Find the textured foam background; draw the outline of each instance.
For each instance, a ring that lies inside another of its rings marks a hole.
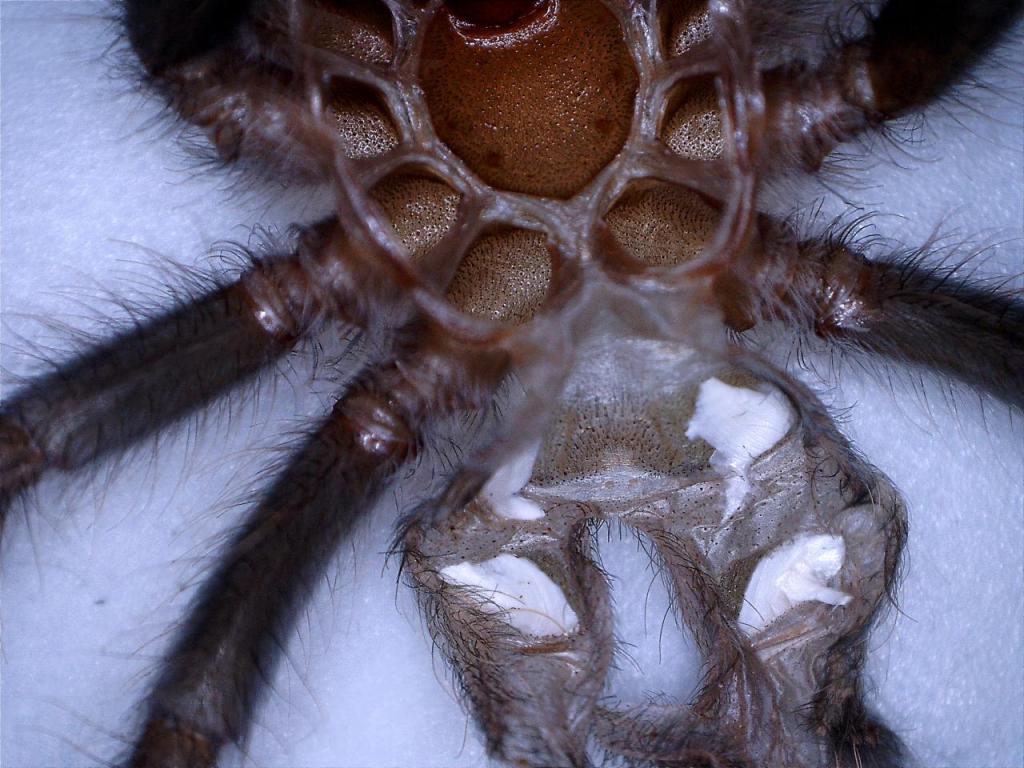
[[[300,357],[282,385],[261,388],[259,400],[138,452],[137,458],[71,482],[46,482],[24,519],[12,522],[3,550],[0,746],[3,768],[96,765],[117,751],[164,646],[222,533],[242,511],[233,502],[261,484],[273,455],[262,449],[288,442],[302,418],[324,409],[330,382],[310,381],[308,361]],[[2,364],[11,374],[33,370],[36,345],[66,346],[68,335],[39,322],[55,319],[77,330],[102,330],[96,316],[123,314],[104,300],[105,291],[130,301],[159,300],[160,259],[195,265],[214,241],[247,240],[252,226],[310,218],[318,207],[298,196],[231,187],[225,175],[204,173],[176,147],[156,105],[133,95],[102,58],[112,33],[89,3],[5,2],[2,8]],[[871,638],[873,699],[928,768],[1008,768],[1024,761],[1024,432],[1020,415],[961,396],[949,404],[939,387],[899,378],[893,383],[845,367],[823,392],[829,405],[850,409],[844,430],[905,492],[911,507],[911,535],[901,613]],[[454,699],[410,598],[383,557],[395,506],[389,501],[361,531],[300,622],[266,708],[260,712],[247,764],[268,766],[480,766],[487,760]],[[824,208],[836,212],[858,206],[886,213],[874,222],[878,230],[912,245],[921,243],[935,227],[999,243],[978,271],[1013,276],[1022,271],[1022,101],[1019,89],[1009,101],[984,94],[965,107],[932,110],[922,144],[880,159],[854,162],[856,183],[836,183],[847,202],[830,196]],[[673,640],[656,643],[662,617],[657,588],[645,602],[649,578],[634,546],[608,546],[608,557],[631,598],[621,619],[649,629],[629,634],[640,671],[623,671],[619,683],[628,696],[685,674],[676,667],[686,648]],[[1022,70],[1018,30],[1014,69],[994,76],[1005,91]]]

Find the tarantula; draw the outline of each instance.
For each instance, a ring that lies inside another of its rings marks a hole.
[[[632,4],[564,3],[491,4],[482,20],[480,7],[458,3],[404,9],[400,3],[391,12],[437,29],[450,16],[452,27],[488,51],[507,35],[528,40],[534,27],[550,24],[561,56],[574,37],[558,31],[573,27],[576,12],[601,31],[683,29],[668,40],[686,48],[671,66],[686,80],[663,93],[670,105],[663,120],[652,120],[681,155],[696,152],[701,164],[680,164],[677,157],[658,155],[644,173],[637,173],[640,143],[619,153],[619,173],[661,178],[660,185],[627,182],[595,165],[598,179],[574,182],[593,192],[603,176],[615,192],[589,224],[591,240],[566,242],[566,220],[546,219],[556,200],[579,191],[571,179],[591,158],[592,143],[583,143],[582,158],[551,177],[518,176],[515,161],[504,177],[490,160],[485,142],[466,141],[457,125],[439,131],[459,157],[438,153],[448,165],[432,166],[437,157],[384,155],[397,164],[390,169],[392,186],[365,184],[374,190],[368,195],[354,180],[378,172],[372,162],[362,168],[339,159],[351,149],[353,139],[379,132],[381,105],[350,81],[321,78],[323,67],[342,67],[349,78],[363,77],[367,70],[356,66],[377,55],[387,26],[375,22],[374,4],[354,4],[344,9],[313,6],[280,17],[268,6],[265,14],[238,12],[225,29],[201,25],[202,34],[161,38],[161,25],[128,24],[144,64],[180,112],[202,124],[196,91],[216,82],[208,68],[226,67],[232,80],[244,79],[253,60],[228,56],[236,45],[267,58],[255,63],[256,75],[279,76],[283,66],[290,89],[269,88],[259,96],[286,94],[277,117],[287,121],[290,108],[301,113],[290,126],[300,145],[277,154],[280,145],[263,143],[274,123],[247,120],[238,126],[219,118],[210,129],[218,146],[232,158],[246,158],[249,138],[230,129],[254,130],[256,159],[299,178],[327,170],[341,198],[339,209],[355,205],[364,216],[346,217],[362,234],[353,234],[346,224],[344,256],[330,266],[346,269],[337,285],[322,274],[287,296],[275,280],[287,276],[288,260],[264,259],[239,284],[283,302],[263,305],[263,329],[273,331],[274,313],[314,310],[371,328],[390,328],[389,339],[378,342],[377,358],[402,360],[393,386],[371,388],[395,396],[406,381],[438,411],[480,411],[484,416],[426,500],[404,521],[402,546],[408,547],[411,580],[420,588],[432,619],[432,632],[456,666],[495,756],[528,764],[578,764],[599,754],[675,764],[817,764],[820,760],[896,764],[902,758],[896,741],[879,722],[862,710],[858,689],[859,651],[840,647],[844,637],[864,630],[891,579],[902,534],[900,501],[880,476],[852,455],[807,393],[746,352],[726,348],[718,317],[736,333],[773,320],[804,328],[809,319],[823,336],[844,336],[847,318],[813,313],[823,309],[850,309],[846,304],[810,301],[824,297],[796,295],[819,284],[773,285],[771,270],[786,258],[816,257],[816,249],[789,236],[788,229],[754,210],[754,186],[780,170],[772,165],[786,159],[816,165],[830,142],[866,126],[830,126],[850,133],[787,146],[782,139],[794,137],[780,104],[804,94],[785,91],[786,78],[810,77],[812,83],[826,63],[797,70],[791,63],[774,65],[760,38],[771,20],[730,4],[710,8],[710,23],[684,2],[652,9],[638,4],[630,17],[624,10]],[[593,557],[592,518],[621,518],[644,531],[665,562],[691,630],[706,652],[733,664],[713,665],[693,709],[697,722],[686,722],[684,706],[657,701],[639,714],[621,712],[601,697],[603,674],[612,661],[605,586]],[[216,312],[196,314],[204,323],[180,322],[184,310],[145,323],[118,343],[66,365],[5,401],[4,491],[17,492],[43,464],[109,448],[103,431],[93,432],[88,424],[65,431],[64,407],[90,406],[80,387],[121,383],[102,374],[109,361],[142,356],[158,365],[163,349],[206,353],[200,373],[213,373],[212,383],[197,375],[193,388],[169,389],[158,369],[135,368],[147,392],[145,420],[134,421],[130,411],[109,412],[104,427],[123,430],[125,443],[180,415],[186,407],[210,400],[231,382],[218,380],[219,349],[190,348],[181,338],[161,348],[161,334],[171,325],[180,332],[201,334]],[[952,338],[978,335],[991,346],[963,364],[931,346],[880,350],[919,363],[936,363],[945,372],[1020,405],[1020,305],[1000,294],[974,293],[969,287],[925,272],[918,264],[901,264],[901,290],[921,279],[917,292],[928,295],[921,308],[899,296],[887,297],[911,323],[939,319],[954,324]],[[215,712],[212,732],[184,722],[180,707],[217,705],[219,696],[178,697],[169,693],[184,666],[180,657],[203,626],[202,611],[172,651],[166,672],[151,699],[148,726],[134,749],[131,764],[210,764],[226,737],[242,741],[258,693],[244,696],[233,720]],[[569,594],[552,631],[550,616],[540,626],[523,622],[524,611],[465,590],[504,563],[481,537],[493,536],[497,530],[507,550],[529,551],[549,572],[547,597]],[[548,198],[543,205],[522,197],[494,196],[511,207],[472,210],[468,218],[481,228],[461,237],[435,238],[439,179],[455,171],[469,193],[482,177],[487,183]],[[775,433],[752,464],[714,427],[730,397],[753,398]],[[753,585],[781,561],[771,554],[805,554],[796,559],[811,568],[813,599],[803,602],[783,595],[787,610],[766,608]],[[701,508],[713,506],[717,519],[704,509],[698,522],[683,508],[651,515],[595,485],[595,477],[627,483],[632,495],[668,487],[701,491]],[[971,41],[972,28],[961,17],[954,24],[970,43],[954,62],[943,58],[937,79],[908,101],[935,95],[977,54],[1012,9],[989,8]],[[790,520],[792,510],[774,510],[775,523],[796,528],[766,546],[749,524],[775,494],[813,492],[814,503],[795,504],[828,524]],[[866,49],[889,34],[927,41],[900,24],[913,3],[889,3],[867,31],[838,44],[846,52]],[[531,280],[548,272],[561,291],[510,291],[502,297],[483,278],[507,280],[524,270],[501,271],[501,256],[514,253],[529,264]],[[752,706],[741,723],[714,710],[716,686],[729,685],[731,670],[741,668],[751,690],[739,697]],[[325,232],[325,224],[304,232],[296,251],[303,256],[299,277],[318,266],[316,254],[333,254],[338,232]],[[361,391],[358,378],[347,386],[345,418],[380,425],[380,402]],[[683,222],[676,235],[697,242],[666,249],[661,241],[637,237],[639,224]],[[446,253],[476,253],[486,268],[465,274],[472,257],[451,265],[453,274],[430,283],[433,272],[417,270],[425,263],[443,271]],[[302,595],[271,588],[237,590],[246,600],[273,596],[293,612]],[[229,346],[237,361],[254,369],[267,363],[265,345]],[[437,291],[468,313],[521,322],[514,332],[452,313]],[[869,270],[843,243],[823,254],[825,262]],[[550,264],[546,271],[542,248],[532,247],[528,229],[546,224],[551,238]],[[520,466],[515,482],[496,483],[492,475],[508,480],[510,457],[536,455],[533,443],[543,437],[537,462]],[[374,431],[344,456],[370,455],[387,443]],[[732,121],[734,132],[707,130],[713,121],[715,77],[727,127]],[[425,344],[433,361],[441,349],[443,364],[415,373],[416,350]],[[506,684],[536,686],[528,708],[518,707]],[[951,26],[962,9],[942,8],[929,35]],[[646,35],[625,36],[635,48],[656,52],[662,41]],[[791,473],[781,480],[757,474],[784,458]],[[399,219],[403,209],[428,207],[428,217],[414,221],[418,229]],[[779,634],[793,630],[805,645],[789,656]],[[417,260],[414,270],[401,257],[389,221]],[[346,37],[354,29],[371,42],[346,55]],[[258,672],[264,679],[277,649],[260,648]],[[636,422],[644,418],[661,428],[638,443]],[[242,333],[237,342],[258,330],[252,325],[214,328],[218,333]],[[594,126],[602,136],[609,112],[602,102]],[[643,134],[646,107],[637,108],[632,131]],[[594,434],[568,426],[595,419],[600,429]],[[999,378],[980,368],[1004,360],[1006,370]],[[566,542],[553,552],[534,546],[546,538]],[[232,323],[244,318],[238,304],[224,303]],[[258,627],[240,639],[250,643],[275,627]],[[366,477],[359,475],[338,486],[338,498]],[[626,81],[620,69],[606,86],[613,93]],[[636,60],[640,88],[652,62]],[[433,53],[448,66],[450,39]],[[312,119],[308,110],[327,106],[328,119]],[[457,116],[487,100],[450,107]],[[654,735],[649,718],[664,717],[663,731]],[[55,439],[40,458],[33,454],[41,440]],[[401,49],[401,25],[392,29],[391,45]],[[712,166],[741,169],[721,176],[706,170]],[[501,419],[489,412],[496,397],[505,411]],[[243,678],[219,693],[246,691]],[[728,528],[734,534],[726,547],[715,537]],[[611,471],[632,466],[634,476],[627,480]],[[180,61],[147,61],[147,56],[183,56]],[[450,81],[422,76],[442,91]],[[566,155],[546,155],[545,171]],[[122,391],[96,392],[95,404]],[[167,361],[167,375],[183,371],[174,360]],[[519,675],[493,674],[505,664]],[[762,615],[753,617],[742,606],[757,606]],[[839,338],[856,348],[862,337]],[[519,225],[513,237],[499,225]],[[533,719],[540,713],[554,718],[540,724]],[[555,533],[530,526],[566,527]],[[518,496],[525,481],[531,481],[525,498]],[[474,648],[463,646],[467,633],[474,638]],[[578,699],[567,703],[559,700],[573,692]],[[431,107],[430,114],[444,113],[445,106]],[[337,36],[324,43],[323,29]],[[672,169],[684,175],[663,179]],[[867,569],[861,579],[849,570]],[[558,560],[570,557],[567,572]],[[757,151],[757,141],[774,149]],[[289,556],[286,545],[275,556]]]

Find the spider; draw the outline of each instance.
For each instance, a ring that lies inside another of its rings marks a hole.
[[[252,753],[258,762],[261,761],[261,753],[257,751],[253,747]]]

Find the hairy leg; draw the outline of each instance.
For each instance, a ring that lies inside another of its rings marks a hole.
[[[361,382],[337,405],[324,424],[313,435],[251,515],[223,557],[222,564],[206,582],[175,645],[168,654],[151,699],[144,729],[128,763],[132,768],[213,766],[223,745],[242,740],[249,731],[249,722],[273,673],[298,611],[345,535],[374,502],[416,445],[401,415],[387,412],[379,393]]]
[[[796,306],[818,336],[845,349],[882,356],[894,362],[910,364],[951,377],[1018,407],[1024,407],[1024,299],[1020,294],[972,283],[955,274],[954,266],[935,266],[909,260],[891,262],[870,260],[839,242],[801,242],[796,269],[786,300]]]
[[[909,364],[922,372],[942,375],[1018,407],[1024,406],[1024,298],[1013,277],[996,282],[963,277],[971,268],[970,261],[946,263],[924,249],[903,256],[870,258],[845,242],[843,234],[796,242],[786,226],[766,218],[762,220],[762,242],[749,254],[751,269],[759,271],[758,278],[743,283],[728,276],[720,285],[719,295],[734,330],[745,331],[763,321],[778,320],[791,329],[820,338],[838,350],[897,365]]]
[[[220,160],[226,164],[241,162],[243,169],[261,171],[276,183],[285,180],[319,183],[329,181],[336,145],[309,119],[308,82],[301,77],[303,64],[291,50],[289,4],[254,0],[127,0],[121,18],[131,51],[142,69],[142,80],[185,122],[203,131]],[[329,109],[337,96],[350,108],[361,109],[359,119],[367,119],[367,109],[376,116],[374,99],[366,99],[359,83],[375,85],[380,74],[360,58],[362,52],[357,48],[353,54],[337,53],[330,76],[324,66],[323,105]],[[385,135],[391,130],[390,121],[379,115]]]
[[[984,53],[1011,29],[1024,8],[1020,0],[983,0],[977,2],[910,0],[889,0],[869,23],[870,29],[864,37],[843,42],[815,69],[787,66],[765,73],[767,151],[764,156],[771,170],[782,170],[790,163],[816,170],[836,146],[864,131],[923,107],[949,90]]]
[[[152,76],[158,77],[169,68],[210,52],[231,40],[246,15],[257,3],[252,0],[125,0],[123,4],[123,19],[127,37],[143,65]]]
[[[285,354],[324,317],[327,310],[303,266],[324,247],[324,232],[315,228],[307,231],[294,255],[266,259],[253,266],[240,280],[155,318],[138,320],[133,327],[106,343],[54,368],[5,400],[0,411],[0,510],[48,470],[73,471],[125,448],[221,396]]]
[[[147,718],[128,764],[133,768],[196,768],[215,765],[220,751],[226,744],[246,741],[252,717],[270,681],[298,613],[352,527],[395,481],[398,471],[417,456],[432,422],[457,408],[481,408],[505,373],[507,362],[502,353],[458,357],[441,342],[420,346],[416,351],[359,377],[256,507],[200,593],[177,640],[167,656],[150,700]]]

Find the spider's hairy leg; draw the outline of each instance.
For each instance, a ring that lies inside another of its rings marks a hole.
[[[326,247],[326,226],[311,227],[300,238],[294,254],[264,259],[254,264],[239,280],[158,317],[140,321],[110,341],[60,365],[14,394],[0,406],[0,515],[16,494],[31,486],[48,470],[72,472],[154,433],[217,398],[284,355],[323,318],[327,309],[320,293],[311,289],[311,279],[304,265]]]
[[[169,67],[205,53],[225,43],[253,5],[252,0],[140,0],[125,0],[123,7],[124,26],[132,47],[147,70],[154,75]]]
[[[427,340],[410,353],[361,374],[256,507],[203,588],[180,635],[170,651],[149,702],[147,720],[127,765],[133,768],[214,766],[222,746],[246,740],[252,714],[265,690],[298,611],[335,552],[356,523],[394,482],[398,470],[419,453],[423,433],[433,421],[457,408],[478,408],[485,404],[508,366],[503,352],[459,356],[450,344],[426,333]]]
[[[929,264],[927,250],[900,256],[868,258],[842,232],[798,241],[784,224],[763,216],[760,223],[760,243],[747,257],[758,278],[745,284],[728,274],[719,286],[719,299],[734,330],[743,331],[762,321],[777,320],[793,331],[822,339],[842,351],[887,359],[891,364],[910,364],[926,371],[946,376],[1018,407],[1024,406],[1024,300],[1018,293],[977,282],[958,274],[959,264]]]
[[[891,261],[871,260],[836,240],[800,242],[794,275],[787,298],[819,336],[846,349],[884,356],[895,362],[907,362],[956,379],[1018,407],[1024,407],[1024,299],[975,284],[954,274],[953,268],[928,266],[913,258]]]
[[[121,18],[127,40],[143,69],[143,79],[181,119],[204,132],[220,160],[229,164],[241,161],[252,169],[270,170],[277,179],[284,177],[305,182],[325,180],[324,169],[330,167],[331,147],[325,145],[320,131],[306,119],[302,82],[292,67],[261,46],[251,29],[267,16],[273,17],[283,12],[278,4],[245,0],[128,0],[123,3]]]
[[[608,579],[592,555],[595,527],[584,521],[570,527],[558,558],[568,563],[563,576],[579,599],[574,605],[585,629],[571,637],[531,638],[527,640],[501,620],[497,621],[477,604],[459,599],[433,557],[439,545],[454,551],[444,529],[475,528],[473,517],[460,509],[443,527],[411,526],[404,537],[404,560],[437,643],[454,669],[459,685],[487,742],[487,753],[508,763],[518,765],[587,765],[588,728],[603,687],[603,679],[612,661],[612,619]]]
[[[865,111],[889,119],[925,105],[958,80],[969,67],[1012,25],[1024,6],[1019,0],[973,0],[966,2],[955,0],[893,0],[883,7],[868,38],[860,43],[863,59],[861,71],[849,73],[857,79],[867,78],[868,82],[859,82],[856,87],[858,103]]]
[[[787,66],[765,73],[767,131],[770,150],[764,156],[777,165],[780,154],[801,167],[817,170],[834,147],[866,130],[919,109],[946,93],[988,51],[1021,15],[1024,5],[1020,0],[938,0],[891,0],[883,5],[864,37],[840,43],[839,50],[818,67]]]
[[[656,526],[640,526],[668,575],[676,606],[705,658],[705,679],[688,707],[651,704],[640,711],[624,712],[613,706],[601,711],[597,726],[597,737],[610,752],[636,759],[656,761],[670,765],[726,766],[738,768],[770,763],[766,756],[778,749],[779,725],[771,722],[770,711],[780,705],[768,684],[765,667],[746,643],[735,622],[730,620],[711,564],[692,540]]]

